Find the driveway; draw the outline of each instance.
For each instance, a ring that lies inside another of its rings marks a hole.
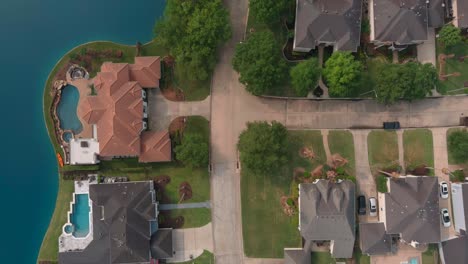
[[[359,195],[365,195],[367,200],[367,205],[370,197],[377,197],[377,193],[374,178],[371,172],[369,163],[367,138],[370,131],[368,130],[351,130],[353,137],[354,143],[355,155],[356,177],[358,190],[357,193]],[[379,217],[369,217],[369,211],[367,208],[367,212],[366,216],[359,216],[359,222],[365,223],[366,222],[377,222]]]
[[[202,254],[205,249],[213,253],[212,227],[210,223],[200,228],[178,229],[173,229],[173,243],[175,254],[173,258],[166,260],[169,262],[181,262],[196,258]]]
[[[417,58],[419,62],[424,63],[430,63],[436,66],[436,49],[435,36],[435,32],[434,28],[428,28],[427,34],[428,38],[426,42],[425,40],[422,44],[418,45],[417,46]]]
[[[444,181],[449,184],[449,198],[445,199],[439,198],[439,204],[440,208],[447,208],[451,217],[452,223],[450,227],[446,228],[441,224],[441,240],[445,241],[456,236],[453,223],[453,215],[452,213],[450,183],[449,175],[442,173],[442,168],[448,168],[448,162],[447,139],[447,128],[432,128],[433,141],[434,155],[434,171],[435,175],[439,178],[439,182]]]
[[[148,96],[148,104],[149,112],[148,114],[150,129],[156,131],[167,130],[172,120],[180,116],[202,116],[209,120],[210,120],[210,95],[204,101],[184,102],[176,102],[168,100],[164,97],[159,89],[149,89],[147,94]]]

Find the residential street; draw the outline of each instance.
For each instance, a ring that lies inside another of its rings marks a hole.
[[[400,121],[402,127],[438,127],[459,125],[459,117],[468,115],[468,97],[450,97],[438,99],[428,99],[410,103],[401,102],[391,106],[384,106],[372,100],[352,101],[331,100],[327,101],[287,100],[256,97],[248,94],[238,80],[238,75],[232,68],[231,63],[235,45],[241,41],[244,35],[248,4],[247,0],[224,1],[230,13],[230,18],[233,29],[233,38],[220,49],[220,59],[213,75],[211,101],[211,191],[214,252],[217,263],[228,264],[251,263],[265,263],[269,260],[257,260],[244,258],[242,231],[240,180],[236,147],[239,134],[244,129],[247,122],[257,120],[278,121],[290,128],[326,129],[343,128],[380,128],[383,121]],[[353,134],[356,148],[356,157],[367,157],[367,139],[363,132],[355,130]],[[371,178],[369,166],[367,159],[357,158],[356,163],[358,180]],[[359,187],[369,195],[376,193],[370,182]]]

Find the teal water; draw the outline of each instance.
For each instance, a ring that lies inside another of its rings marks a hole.
[[[151,40],[154,22],[162,13],[165,0],[82,0],[78,1],[60,0],[0,0],[0,51],[1,55],[0,74],[2,96],[0,105],[1,121],[0,135],[1,139],[0,158],[0,200],[4,201],[0,221],[3,236],[0,240],[0,262],[7,264],[26,264],[35,263],[40,245],[54,208],[58,185],[56,158],[48,138],[43,120],[42,105],[43,87],[49,73],[55,64],[67,51],[80,44],[96,40],[107,40],[134,45],[137,41],[144,42]]]
[[[77,108],[79,100],[79,91],[75,86],[69,85],[62,89],[61,99],[57,107],[57,114],[60,121],[60,125],[62,129],[67,130],[72,130],[75,134],[79,134],[82,130],[82,125],[77,115]]]
[[[89,214],[90,210],[89,201],[89,194],[75,194],[75,203],[73,207],[73,211],[70,219],[73,226],[73,236],[78,237],[86,237],[89,232]]]

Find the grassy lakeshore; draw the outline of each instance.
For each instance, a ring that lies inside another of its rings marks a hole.
[[[99,174],[111,175],[115,172],[119,172],[121,176],[123,171],[133,180],[143,180],[150,179],[154,176],[165,174],[172,176],[174,180],[172,185],[168,189],[168,196],[171,201],[177,200],[177,185],[179,181],[188,180],[194,189],[194,195],[193,200],[200,201],[204,201],[209,200],[209,174],[206,168],[190,170],[174,162],[168,163],[155,163],[135,165],[133,161],[127,160],[118,160],[115,162],[104,163],[99,166]],[[55,134],[53,121],[50,112],[52,105],[52,88],[56,75],[69,63],[72,58],[78,54],[83,53],[83,49],[98,51],[111,50],[118,50],[122,51],[122,57],[100,57],[92,59],[90,76],[94,77],[100,65],[105,61],[128,63],[133,63],[137,51],[135,46],[122,45],[110,42],[91,42],[76,47],[67,53],[59,60],[50,73],[47,80],[44,88],[43,101],[43,108],[44,118],[49,136],[55,152],[64,155]],[[63,180],[59,171],[59,186],[55,209],[49,224],[49,227],[44,237],[38,256],[38,262],[47,261],[53,263],[58,261],[58,238],[62,231],[62,227],[67,220],[67,213],[70,208],[69,203],[72,199],[73,187],[73,181],[69,181]],[[141,46],[140,56],[163,56],[167,54],[167,50],[156,42],[153,41]],[[192,225],[194,226],[206,224],[210,219],[210,215],[203,211],[199,218],[187,221],[187,225]],[[186,99],[199,98],[203,97],[203,93],[209,94],[209,82],[207,88],[202,91],[198,91],[194,96],[186,95]],[[67,166],[61,170],[75,169]],[[95,170],[97,166],[89,166],[89,169]],[[187,215],[193,215],[193,212],[187,212]],[[207,127],[207,122],[202,125]],[[88,169],[81,167],[76,169]]]

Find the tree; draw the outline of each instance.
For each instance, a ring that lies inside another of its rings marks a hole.
[[[468,161],[468,131],[463,130],[459,130],[449,134],[448,139],[448,145],[449,151],[452,155],[454,159],[457,163],[463,163],[467,161]]]
[[[362,67],[362,63],[354,59],[353,55],[349,52],[344,52],[338,51],[333,53],[331,57],[326,61],[325,66],[323,73],[329,89],[329,96],[340,97],[349,96],[355,88],[359,85],[359,80],[361,75]]]
[[[155,33],[159,42],[170,51],[171,54],[175,57],[177,62],[183,66],[189,79],[196,80],[206,80],[214,68],[217,59],[216,55],[218,46],[231,37],[231,29],[228,17],[228,13],[222,4],[220,0],[201,0],[197,1],[171,0],[167,3],[162,20],[156,24]]]
[[[451,24],[448,24],[443,26],[441,30],[439,32],[439,39],[444,43],[446,47],[449,47],[457,44],[461,42],[462,40],[461,32],[460,28],[456,27]]]
[[[243,43],[239,43],[236,47],[234,57],[232,61],[233,67],[240,75],[239,81],[245,85],[247,90],[254,95],[261,95],[277,87],[285,78],[287,70],[286,64],[280,54],[280,49],[277,45],[272,32],[268,30],[256,33],[254,33]]]
[[[280,21],[282,15],[285,11],[288,5],[288,0],[249,0],[249,10],[256,19],[260,22],[267,24],[272,24]]]
[[[188,133],[183,136],[181,144],[175,147],[176,158],[186,165],[190,167],[200,167],[208,165],[209,155],[209,150],[208,141],[202,135],[194,133]]]
[[[271,124],[263,121],[264,122],[255,122],[247,124],[247,129],[242,132],[239,138],[238,147],[240,154],[240,158],[243,167],[255,173],[270,173],[276,171],[289,161],[287,152],[288,146],[288,133],[285,127],[280,123],[273,121]]]
[[[422,64],[414,62],[409,62],[405,64],[392,64],[384,63],[378,66],[377,67],[377,73],[375,79],[376,84],[375,88],[377,95],[377,100],[382,103],[391,104],[400,99],[414,100],[423,98],[429,94],[431,94],[433,89],[437,86],[438,81],[437,72],[434,66],[430,64]]]
[[[292,85],[296,92],[297,96],[307,96],[307,95],[311,88],[315,88],[316,85],[320,76],[321,70],[318,64],[317,59],[313,58],[308,60],[301,62],[292,68],[290,73],[291,77]]]

